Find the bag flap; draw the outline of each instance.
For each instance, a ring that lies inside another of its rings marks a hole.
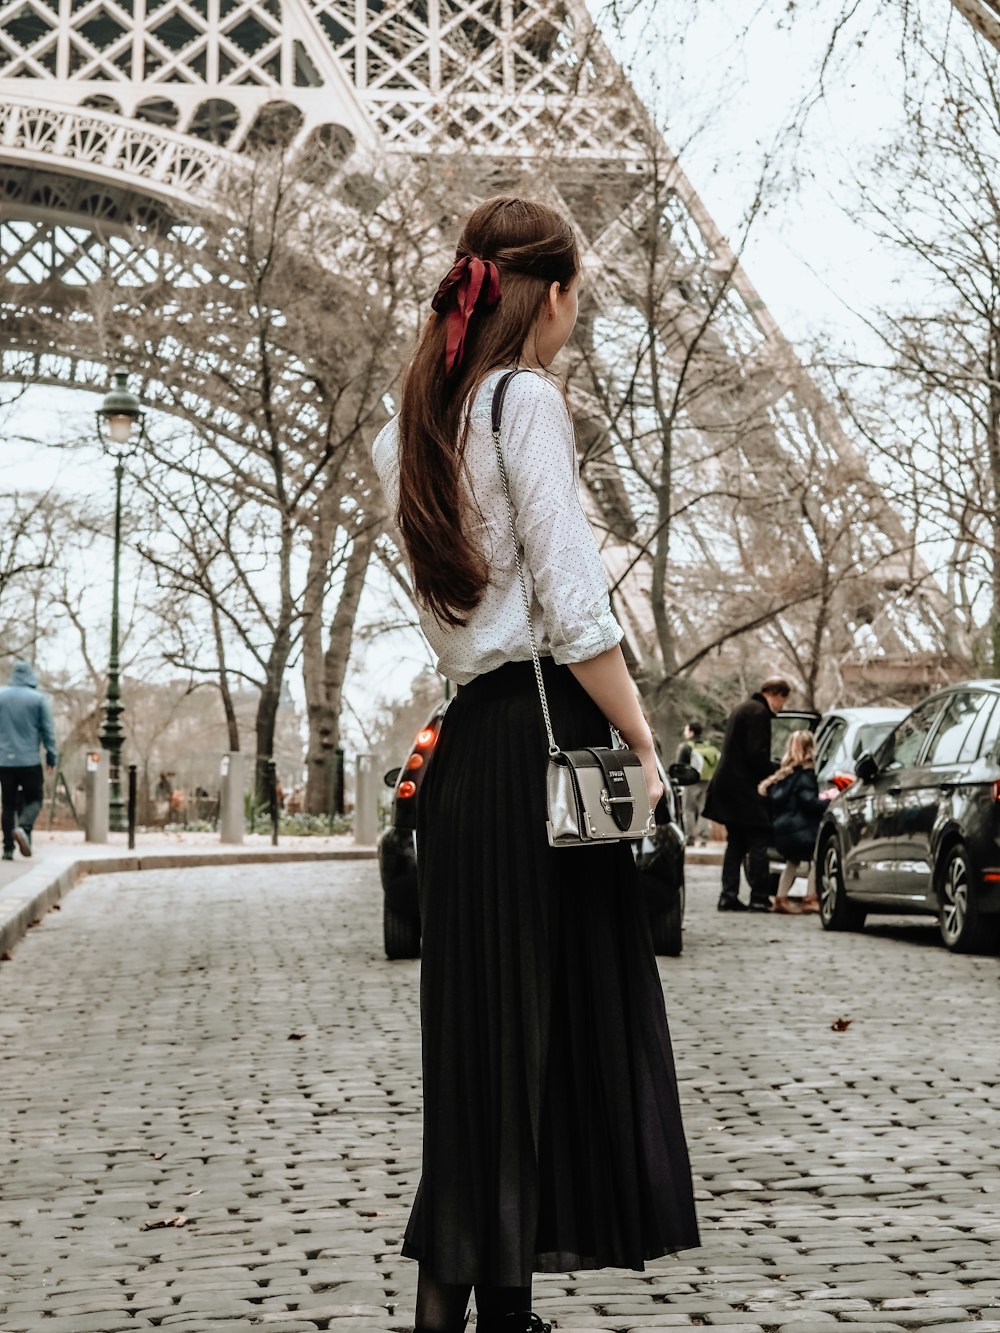
[[[553,758],[553,762],[566,764],[572,767],[603,767],[600,756],[605,753],[621,766],[641,767],[641,761],[635,751],[628,749],[606,749],[589,748],[580,750],[562,751]]]
[[[611,799],[610,815],[618,828],[623,831],[627,830],[632,822],[635,802],[632,798],[632,792],[625,769],[641,764],[634,752],[624,750],[594,749],[589,750],[602,770],[606,788]]]

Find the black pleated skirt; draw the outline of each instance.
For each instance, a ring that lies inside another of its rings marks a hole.
[[[691,1178],[660,979],[629,845],[551,849],[546,840],[544,780],[548,752],[531,662],[509,664],[462,687],[447,712],[418,805],[418,849],[422,927],[421,1007],[424,1115],[422,1176],[402,1249],[441,1282],[528,1286],[533,1272],[559,1272],[607,1266],[642,1270],[644,1261],[699,1244]],[[566,748],[609,743],[608,723],[570,672],[546,658],[544,668],[555,739]]]

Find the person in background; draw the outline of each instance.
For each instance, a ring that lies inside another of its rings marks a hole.
[[[714,774],[720,758],[720,751],[712,742],[703,738],[703,728],[701,722],[693,721],[685,725],[682,742],[677,751],[677,762],[693,766],[700,775],[699,781],[682,788],[682,811],[683,823],[688,845],[693,845],[697,838],[702,846],[706,845],[710,830],[709,822],[704,816],[703,809],[709,783]]]
[[[791,691],[789,683],[781,677],[771,677],[764,681],[759,691],[736,708],[730,716],[722,746],[722,755],[706,796],[704,810],[705,816],[727,826],[727,838],[718,911],[746,911],[747,905],[739,897],[741,870],[744,866],[751,890],[750,909],[770,911],[768,848],[770,821],[765,801],[758,791],[758,785],[775,770],[771,755],[771,720],[786,704]]]
[[[38,689],[38,682],[32,664],[19,660],[14,666],[8,686],[0,690],[0,799],[2,807],[3,860],[13,860],[15,845],[26,858],[32,855],[31,837],[34,823],[41,809],[44,795],[44,780],[39,749],[44,748],[47,768],[53,772],[58,758],[50,702]]]
[[[774,846],[786,858],[772,910],[784,914],[819,911],[819,901],[816,893],[814,852],[820,821],[830,801],[820,795],[815,770],[815,738],[810,730],[792,732],[778,770],[759,784],[758,791],[766,799],[772,822]],[[790,902],[789,893],[803,863],[808,866],[808,892],[799,909]]]

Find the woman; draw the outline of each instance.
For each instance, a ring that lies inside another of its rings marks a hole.
[[[439,670],[460,686],[443,724],[418,807],[419,884],[422,924],[423,1171],[402,1252],[418,1260],[417,1331],[460,1330],[474,1286],[479,1330],[518,1333],[549,1329],[530,1309],[532,1273],[609,1266],[642,1269],[644,1261],[699,1242],[660,981],[631,853],[626,844],[551,849],[545,831],[546,740],[490,418],[493,390],[504,371],[524,368],[509,384],[501,418],[503,449],[555,737],[564,749],[609,744],[609,722],[641,756],[652,802],[661,794],[652,738],[626,667],[595,540],[580,505],[573,429],[562,392],[544,373],[575,327],[580,260],[570,223],[543,202],[496,197],[470,215],[404,381],[401,411],[374,442],[374,460],[409,563],[425,635],[439,655]]]
[[[766,798],[771,817],[775,847],[786,862],[779,879],[777,895],[772,906],[774,912],[797,915],[800,909],[791,904],[789,893],[803,862],[808,864],[807,896],[802,900],[801,911],[819,912],[819,903],[815,886],[814,852],[820,821],[829,801],[820,797],[815,770],[815,737],[811,731],[801,730],[791,734],[778,770],[759,784],[758,792]]]

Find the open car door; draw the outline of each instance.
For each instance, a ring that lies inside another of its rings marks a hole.
[[[771,718],[771,758],[775,764],[779,764],[790,736],[795,731],[808,729],[815,733],[822,716],[815,711],[786,708]]]

